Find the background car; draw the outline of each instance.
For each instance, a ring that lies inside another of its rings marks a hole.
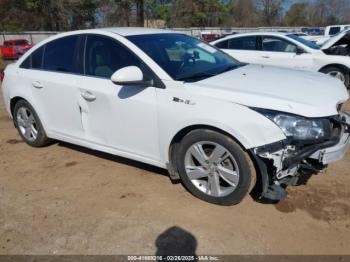
[[[14,39],[12,40],[5,40],[3,44],[4,45],[0,47],[0,49],[3,59],[17,59],[30,49],[33,45],[29,43],[29,41],[25,39]]]
[[[239,34],[211,42],[211,44],[223,50],[235,58],[242,62],[283,67],[291,68],[310,71],[321,72],[340,79],[349,88],[349,76],[350,60],[349,53],[345,50],[349,50],[350,38],[346,32],[339,34],[330,41],[327,41],[324,45],[320,46],[297,36],[293,34],[268,32],[257,32],[251,33]]]

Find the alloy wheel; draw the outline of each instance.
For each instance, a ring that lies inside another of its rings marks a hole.
[[[18,109],[16,117],[18,127],[20,131],[24,138],[28,140],[30,142],[32,142],[36,140],[38,136],[38,130],[34,115],[33,114],[29,108],[23,106]]]
[[[206,141],[202,141],[196,143],[189,147],[185,155],[185,168],[187,176],[195,187],[206,194],[215,197],[223,197],[229,195],[236,189],[239,182],[239,170],[237,162],[231,153],[224,147],[217,143]]]

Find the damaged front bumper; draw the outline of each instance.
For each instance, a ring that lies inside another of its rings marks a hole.
[[[309,144],[304,146],[296,145],[291,141],[287,140],[253,149],[251,154],[254,156],[258,171],[258,178],[257,185],[255,189],[255,193],[261,199],[266,199],[276,201],[283,199],[287,195],[285,189],[288,185],[296,185],[305,184],[312,175],[321,172],[326,168],[328,164],[341,160],[345,155],[349,148],[350,144],[350,115],[344,113],[340,113],[331,138],[325,141],[313,144]]]
[[[342,113],[342,117],[344,118],[344,130],[342,133],[339,143],[331,147],[324,149],[320,150],[316,152],[310,156],[310,159],[314,159],[317,160],[324,165],[326,165],[337,161],[342,159],[344,157],[348,150],[350,145],[350,135],[349,131],[350,119],[350,115],[346,114],[347,113]],[[345,131],[347,130],[348,132]]]

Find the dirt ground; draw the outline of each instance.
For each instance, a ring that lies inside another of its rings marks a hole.
[[[249,195],[240,205],[229,207],[221,207],[205,203],[193,197],[180,185],[172,185],[165,171],[150,166],[109,155],[62,143],[39,149],[32,148],[23,143],[13,126],[3,107],[2,97],[0,95],[0,254],[161,254],[179,251],[193,252],[202,254],[350,254],[350,154],[342,161],[330,166],[327,173],[313,177],[308,185],[289,189],[289,197],[278,205],[265,205],[254,202]],[[350,102],[346,109],[350,111]]]

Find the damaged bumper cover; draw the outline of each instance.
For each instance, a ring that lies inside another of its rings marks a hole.
[[[287,185],[294,185],[305,184],[312,175],[320,172],[325,169],[327,165],[342,159],[348,150],[350,145],[350,115],[346,113],[340,113],[337,117],[332,119],[335,124],[330,138],[324,141],[301,145],[288,139],[272,144],[253,149],[252,153],[255,158],[259,171],[259,185],[257,185],[260,199],[281,200],[287,195],[284,189]]]
[[[349,131],[350,125],[350,115],[346,114],[347,113],[342,113],[344,129],[340,138],[339,142],[335,145],[331,147],[320,150],[319,150],[310,156],[311,157],[308,158],[317,160],[321,163],[325,165],[335,162],[342,159],[344,157],[348,150],[350,145],[350,135]]]

